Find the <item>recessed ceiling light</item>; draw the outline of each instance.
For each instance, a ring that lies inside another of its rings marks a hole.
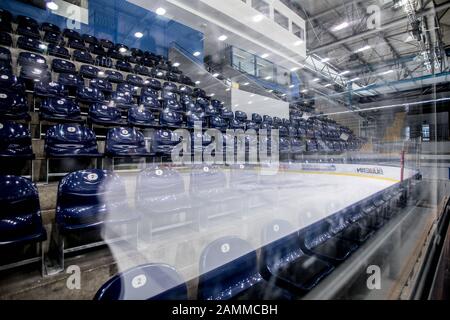
[[[357,53],[365,51],[371,49],[371,46],[367,45],[363,47],[356,50],[355,52]]]
[[[137,32],[133,35],[137,38],[138,38],[138,39],[143,37],[143,33],[141,32]]]
[[[178,62],[176,62],[171,65],[174,67],[179,67],[180,65],[180,63]]]
[[[317,82],[321,80],[319,78],[315,78],[314,80],[313,78],[313,82]]]
[[[265,76],[265,80],[269,80],[273,78],[271,76],[267,76],[266,78]]]
[[[285,92],[283,95],[282,93],[282,97],[288,96],[287,95]]]
[[[342,30],[346,28],[350,25],[347,21],[346,21],[338,25],[337,25],[331,29],[333,30],[331,31],[338,31]]]
[[[299,68],[297,67],[295,67],[289,70],[292,72],[295,72],[299,70]]]
[[[323,87],[328,87],[332,86],[332,84],[327,84]]]
[[[250,97],[254,97],[255,95],[256,94],[251,94]]]
[[[55,2],[51,1],[46,3],[47,8],[54,11],[54,10],[58,10],[59,6]]]
[[[353,82],[361,79],[358,77],[352,79],[349,81]]]
[[[161,16],[166,14],[166,9],[165,9],[161,7],[160,7],[156,9],[156,13]]]
[[[264,17],[262,14],[260,14],[255,16],[254,16],[252,20],[257,23],[262,21]]]
[[[380,75],[386,75],[394,72],[394,70],[390,70],[380,73]]]
[[[196,81],[195,84],[198,85],[202,82],[199,81]]]
[[[197,51],[193,53],[193,56],[197,57],[201,55],[201,52]]]
[[[214,73],[212,76],[215,78],[216,78],[221,74],[217,73]]]
[[[323,63],[325,63],[330,61],[332,59],[328,58],[325,58],[320,61]]]
[[[273,93],[274,90],[270,89],[272,90],[269,90],[266,92]]]
[[[290,85],[289,88],[291,88],[291,89],[295,87],[295,85]]]
[[[339,72],[339,76],[342,76],[351,73],[349,72],[351,71],[347,70],[345,71],[344,71],[340,73]]]
[[[244,86],[248,86],[249,84],[249,82],[247,82],[243,83]]]
[[[261,55],[262,58],[266,58],[270,56],[270,54],[266,53],[265,53]]]
[[[218,37],[219,42],[220,41],[224,41],[228,39],[229,38],[225,35],[220,35],[222,36]]]
[[[208,96],[213,97],[215,96],[215,93],[212,93]]]
[[[300,92],[302,93],[306,93],[310,90],[307,89],[305,89]]]
[[[304,43],[303,42],[302,40],[301,40],[294,42],[294,46],[299,46]]]
[[[238,107],[239,107],[239,104],[236,104],[233,106]]]
[[[232,88],[228,88],[224,91],[230,91],[231,89]]]

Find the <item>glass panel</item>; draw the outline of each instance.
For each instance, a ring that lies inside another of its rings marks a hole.
[[[268,3],[266,1],[262,0],[252,0],[252,7],[267,17],[270,17],[270,7]]]
[[[289,30],[289,19],[281,13],[279,11],[275,10],[274,11],[274,18],[275,22],[284,28],[288,30]]]
[[[245,51],[238,48],[233,47],[232,54],[233,67],[243,72],[251,75],[255,75],[255,56]]]

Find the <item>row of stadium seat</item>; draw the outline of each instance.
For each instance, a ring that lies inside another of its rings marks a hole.
[[[56,210],[56,224],[61,234],[69,234],[74,231],[87,230],[108,224],[123,223],[138,219],[155,219],[193,210],[199,212],[196,203],[208,207],[208,211],[204,211],[206,216],[216,214],[224,208],[218,204],[225,198],[233,199],[237,203],[249,198],[253,191],[258,192],[263,182],[254,169],[243,166],[232,167],[228,185],[224,171],[217,167],[192,167],[189,190],[186,190],[184,179],[177,170],[169,167],[152,167],[141,172],[138,176],[136,188],[136,204],[133,210],[129,205],[126,195],[125,184],[117,174],[107,171],[95,169],[73,172],[62,179],[58,188]],[[332,265],[337,265],[343,261],[393,216],[404,203],[404,191],[397,185],[384,192],[375,195],[297,233],[280,223],[279,229],[286,238],[281,241],[268,241],[267,249],[273,250],[264,259],[276,259],[276,253],[298,258],[292,255],[298,248],[307,255],[316,256]],[[0,247],[43,241],[46,237],[41,218],[37,188],[27,178],[11,176],[0,176],[0,202],[6,208],[0,218]],[[186,219],[197,219],[198,216],[185,214]],[[242,207],[237,206],[238,213],[243,214]],[[163,221],[168,222],[173,224],[173,219]],[[151,225],[155,228],[156,224],[152,221]],[[311,288],[305,285],[303,289]],[[293,245],[298,246],[294,251]]]
[[[155,130],[149,151],[146,145],[144,134],[135,128],[131,127],[116,127],[108,130],[106,140],[105,157],[145,157],[153,155],[170,156],[174,147],[182,141],[181,137],[177,133],[166,128]],[[88,157],[94,158],[103,156],[98,150],[96,135],[91,129],[81,124],[57,124],[47,129],[45,140],[45,150],[47,158]],[[24,125],[4,120],[0,125],[0,158],[10,158],[35,159],[32,149],[31,133]],[[335,152],[341,152],[350,146],[339,143],[327,146],[327,151],[323,146],[319,146],[315,140],[307,140],[306,144],[301,139],[294,137],[280,136],[278,146],[280,154],[298,154],[308,152],[318,152],[322,151]],[[191,142],[193,146],[196,139],[203,148],[212,143],[214,139],[206,133],[196,137],[192,133]],[[237,148],[237,142],[232,135],[224,134],[224,154],[228,148]],[[258,145],[257,137],[247,134],[245,140],[247,153],[251,144]],[[272,147],[270,138],[260,137],[259,144],[264,143],[268,144],[267,150],[271,153]],[[131,121],[142,121],[140,115],[136,118],[130,113]]]

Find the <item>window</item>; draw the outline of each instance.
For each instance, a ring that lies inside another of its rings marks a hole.
[[[292,32],[299,38],[304,41],[305,39],[305,30],[301,27],[296,24],[297,23],[292,23]]]
[[[252,7],[267,17],[270,17],[270,7],[268,3],[263,0],[253,0],[252,3]]]
[[[233,48],[233,56],[232,54],[233,67],[240,71],[251,75],[255,75],[255,56],[243,50],[237,48]]]
[[[408,125],[405,129],[405,140],[410,140],[410,128]]]
[[[289,30],[289,19],[281,13],[279,11],[275,10],[274,11],[274,18],[275,22],[284,28],[288,30]]]
[[[424,124],[423,126],[422,124],[422,139],[425,143],[426,140],[427,142],[430,141],[430,126],[428,124]]]
[[[267,81],[274,81],[274,64],[264,59],[257,57],[256,66],[256,76]]]

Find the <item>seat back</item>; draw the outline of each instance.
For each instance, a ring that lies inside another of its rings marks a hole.
[[[25,178],[17,176],[6,176],[0,175],[0,205],[2,209],[0,213],[0,246],[4,244],[9,244],[34,235],[43,236],[45,233],[42,224],[38,191],[35,185],[29,180]]]
[[[59,119],[68,122],[72,120],[81,120],[81,113],[79,105],[72,100],[67,99],[63,98],[54,98],[50,97],[45,99],[41,105],[40,112],[42,118],[47,119]]]
[[[306,248],[311,249],[317,246],[331,238],[332,236],[329,222],[325,220],[322,220],[308,227],[300,232],[300,238],[302,243]]]
[[[28,111],[28,107],[26,97],[21,93],[12,92],[4,89],[0,89],[0,118],[17,118],[26,117]]]
[[[200,165],[198,166],[193,166],[191,170],[190,177],[190,193],[195,194],[205,192],[217,192],[226,188],[226,176],[222,170],[215,166]]]
[[[151,110],[143,105],[139,106],[136,105],[132,106],[128,112],[128,120],[130,124],[137,125],[150,126],[155,124],[155,117]]]
[[[187,300],[187,287],[183,280],[176,270],[171,266],[160,264],[147,264],[130,269],[122,273],[118,274],[109,280],[100,288],[95,296],[94,300],[183,300]]]
[[[298,256],[303,254],[300,248],[300,240],[298,232],[294,228],[288,221],[278,219],[266,224],[262,231],[262,241],[264,245],[261,249],[261,266],[263,270],[273,268],[280,264],[287,263],[290,257]]]
[[[27,127],[22,124],[17,123],[8,121],[0,121],[0,157],[7,157],[24,156],[31,157],[33,154],[32,147],[31,134]]]
[[[183,117],[180,113],[173,111],[167,108],[160,112],[160,125],[165,126],[163,125],[178,127],[182,125],[183,123]]]
[[[59,124],[49,128],[47,131],[45,141],[45,150],[48,156],[98,156],[99,154],[97,148],[96,136],[92,130],[83,125],[77,124]]]
[[[204,300],[229,299],[240,292],[246,289],[253,284],[252,281],[258,281],[257,260],[257,256],[255,251],[247,241],[234,237],[223,237],[209,244],[203,251],[200,258],[200,274],[198,288],[198,298]],[[238,287],[236,291],[229,289]]]
[[[89,111],[89,115],[90,119],[94,122],[109,122],[113,124],[121,121],[121,112],[118,108],[99,103],[96,103],[91,105]]]
[[[109,130],[107,134],[106,147],[106,154],[113,156],[143,155],[148,153],[146,149],[145,140],[144,135],[139,131],[134,128],[123,128],[114,128]]]

